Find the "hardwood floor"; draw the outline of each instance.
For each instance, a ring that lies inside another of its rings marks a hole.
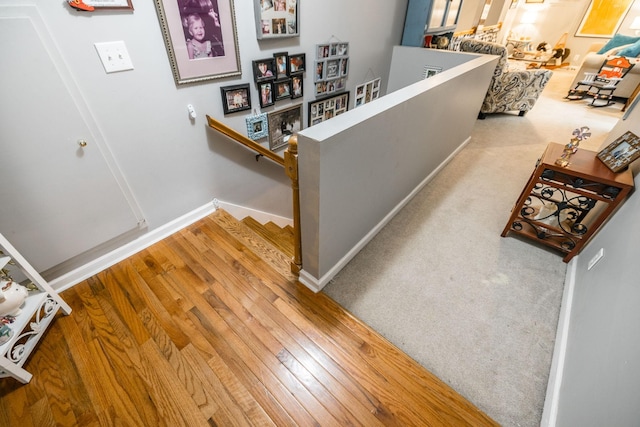
[[[407,426],[486,426],[498,424],[323,294],[315,294],[298,283],[289,271],[288,258],[262,237],[221,210],[64,292],[62,296],[74,309],[70,316],[59,315],[25,367],[35,375],[29,384],[22,385],[12,379],[0,380],[0,426],[242,426],[257,425],[296,426],[398,425]]]

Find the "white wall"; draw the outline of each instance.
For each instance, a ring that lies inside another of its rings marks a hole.
[[[313,290],[320,290],[393,216],[469,138],[497,62],[498,57],[398,46],[394,50],[389,87],[398,89],[382,98],[300,132],[298,139],[299,156],[303,269],[299,280]],[[442,66],[444,71],[430,78],[421,80],[425,65]],[[446,70],[449,65],[462,62],[459,66]],[[405,83],[416,83],[400,88]],[[413,70],[408,76],[405,70]]]
[[[627,200],[576,258],[572,259],[573,279],[573,294],[563,299],[563,305],[572,307],[568,317],[568,333],[562,343],[556,343],[555,359],[560,345],[566,347],[566,357],[560,362],[561,366],[558,393],[547,397],[546,417],[552,425],[560,427],[638,426],[640,421],[640,336],[637,329],[640,324],[640,266],[637,255],[640,250],[640,195],[637,188],[640,184],[640,160],[632,163],[635,179],[636,189]],[[601,149],[629,130],[640,136],[640,108],[636,105],[626,120],[622,120],[614,127]],[[591,270],[587,270],[587,265],[600,248],[604,248],[604,256]],[[552,372],[552,377],[559,372]]]
[[[387,79],[392,47],[400,41],[407,1],[368,0],[300,2],[300,38],[257,41],[255,32],[253,0],[234,0],[242,77],[175,86],[154,2],[150,0],[132,0],[135,11],[112,11],[76,12],[62,0],[10,0],[7,4],[36,4],[109,147],[141,208],[151,231],[215,199],[280,216],[292,218],[290,185],[283,168],[263,159],[256,163],[254,153],[218,134],[206,126],[207,113],[246,135],[245,113],[223,116],[219,87],[252,82],[251,61],[270,56],[275,52],[306,53],[308,66],[312,66],[316,44],[338,40],[350,42],[350,73],[346,84],[349,90],[373,76],[382,77],[383,87]],[[106,75],[95,50],[94,42],[125,41],[135,70]],[[296,103],[303,103],[306,118],[306,103],[315,98],[311,73],[306,73],[304,83],[305,99],[282,101],[264,111],[270,111]],[[56,109],[56,102],[45,94],[35,100]],[[198,115],[194,123],[188,119],[187,104],[193,104]],[[38,119],[25,114],[24,126],[36,125]],[[257,93],[252,83],[252,97],[255,110],[259,110]],[[70,239],[82,239],[71,233]]]

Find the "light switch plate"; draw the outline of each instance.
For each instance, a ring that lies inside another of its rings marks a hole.
[[[124,41],[116,41],[112,42],[94,43],[95,47],[102,62],[105,69],[106,73],[111,73],[120,71],[131,70],[134,68],[127,50]]]

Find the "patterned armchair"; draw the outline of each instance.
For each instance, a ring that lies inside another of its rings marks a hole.
[[[539,69],[516,71],[508,71],[507,51],[506,47],[499,44],[470,39],[465,39],[460,44],[460,51],[466,52],[499,55],[500,59],[496,68],[478,117],[483,120],[487,114],[511,111],[519,111],[519,115],[523,116],[527,111],[531,110],[552,75],[552,71]]]

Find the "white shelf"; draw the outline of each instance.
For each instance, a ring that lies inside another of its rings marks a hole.
[[[7,324],[13,333],[7,342],[0,345],[0,378],[13,377],[24,383],[30,382],[32,375],[22,368],[30,355],[60,309],[67,315],[71,313],[71,309],[39,274],[5,238],[0,233],[0,248],[6,256],[0,257],[0,269],[13,259],[16,265],[38,289],[30,291],[13,323]]]

